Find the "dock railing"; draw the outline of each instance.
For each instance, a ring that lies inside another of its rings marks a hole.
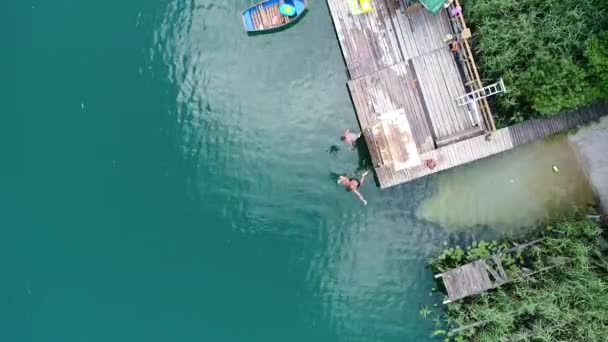
[[[458,36],[461,47],[460,51],[462,64],[464,65],[464,71],[466,79],[465,86],[470,87],[470,91],[480,90],[484,87],[479,74],[477,66],[475,62],[470,42],[471,32],[467,26],[462,13],[453,17],[451,14],[453,8],[460,6],[459,0],[454,0],[450,5],[448,9],[450,19],[454,33]],[[483,98],[478,101],[478,107],[482,115],[486,130],[492,132],[496,130],[496,128],[489,104],[486,98]]]

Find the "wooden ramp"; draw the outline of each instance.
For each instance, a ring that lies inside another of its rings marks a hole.
[[[347,1],[342,0],[327,0],[348,73],[350,78],[354,79],[394,65],[403,61],[398,42],[386,6],[386,0],[377,0],[373,2],[375,10],[371,12],[358,15],[351,15]]]
[[[478,294],[515,280],[509,277],[503,267],[500,257],[502,256],[533,245],[543,241],[539,239],[524,244],[518,245],[501,253],[479,260],[464,265],[442,273],[435,275],[435,278],[442,278],[447,293],[448,299],[443,302],[445,304],[474,295]],[[525,275],[528,276],[538,272],[530,272]]]
[[[374,3],[378,2],[383,11],[386,11],[385,17],[391,21],[405,60],[412,59],[440,49],[444,49],[446,45],[444,41],[446,35],[453,33],[450,24],[448,15],[446,11],[442,11],[434,15],[421,7],[413,11],[408,10],[416,6],[408,8],[405,0],[387,0],[385,1],[374,1]]]
[[[375,73],[349,81],[348,85],[363,132],[380,119],[379,114],[403,109],[411,127],[413,135],[419,151],[424,152],[433,150],[435,146],[417,85],[417,81],[412,66],[407,62],[402,62],[393,66],[385,68]]]
[[[480,293],[492,288],[493,286],[485,266],[486,265],[485,261],[476,261],[438,275],[443,278],[444,285],[446,289],[449,299],[443,304],[467,297],[471,295]]]

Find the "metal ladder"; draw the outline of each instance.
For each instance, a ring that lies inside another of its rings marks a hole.
[[[463,106],[476,101],[480,99],[484,98],[500,93],[506,92],[506,88],[504,84],[502,77],[498,82],[495,83],[482,88],[471,92],[465,95],[455,99],[457,106]]]

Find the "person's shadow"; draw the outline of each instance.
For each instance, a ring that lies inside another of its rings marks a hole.
[[[360,175],[366,171],[373,171],[373,165],[367,145],[366,145],[363,137],[360,137],[353,146],[353,148],[356,152],[358,157],[358,161],[357,166],[352,173],[355,177],[356,176]],[[332,155],[336,156],[338,152],[343,149],[339,146],[335,145],[331,145],[327,151]],[[336,182],[340,176],[348,176],[350,175],[330,172],[329,178],[334,182]]]
[[[329,152],[332,156],[336,156],[340,150],[341,148],[337,145],[332,145],[325,151]]]
[[[373,171],[373,162],[372,164],[370,153],[366,143],[363,137],[360,137],[355,143],[354,148],[358,155],[358,164],[357,169],[354,171],[359,174],[368,171]]]

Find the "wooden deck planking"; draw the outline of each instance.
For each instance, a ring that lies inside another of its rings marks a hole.
[[[493,284],[488,275],[485,261],[479,260],[443,273],[441,275],[447,291],[449,300],[453,301],[467,297],[474,294],[477,294],[492,288]]]
[[[443,78],[446,92],[442,97],[446,106],[452,116],[451,121],[457,134],[473,127],[471,123],[464,107],[458,107],[454,101],[457,97],[465,95],[464,82],[460,77],[454,58],[446,46],[444,49],[438,50],[430,55],[433,60],[436,70],[433,70],[441,82]]]
[[[343,0],[327,0],[346,65],[352,79],[367,75],[402,61],[396,36],[393,31],[392,26],[387,26],[381,16],[382,12],[375,11],[355,16],[351,14],[347,3]]]
[[[433,79],[427,76],[428,74],[424,61],[417,63],[414,61],[410,61],[417,77],[417,82],[422,94],[422,99],[427,94],[437,92],[437,89]],[[430,102],[424,101],[426,109],[429,114],[429,118],[433,128],[436,137],[440,137],[446,134],[444,130],[446,125],[442,116],[432,116],[432,114],[438,112],[438,104],[432,101]]]
[[[401,61],[405,60],[403,57],[402,51],[394,24],[391,17],[391,12],[387,1],[383,0],[379,0],[374,2],[375,10],[378,14],[380,19],[381,17],[384,25],[386,32],[391,35],[392,39],[390,39],[391,44],[393,44],[393,51],[400,54]]]
[[[492,134],[491,140],[487,141],[483,135],[449,145],[421,154],[422,160],[431,158],[436,160],[437,166],[432,171],[423,165],[403,171],[395,172],[387,168],[377,168],[378,179],[389,179],[389,173],[395,173],[390,178],[392,182],[379,183],[381,188],[385,188],[406,182],[480,159],[520,146],[575,127],[586,123],[608,113],[608,104],[597,104],[588,108],[558,115],[551,118],[531,120],[498,130]]]
[[[363,131],[370,126],[378,119],[376,115],[404,108],[418,148],[421,153],[434,149],[434,144],[417,90],[409,85],[413,83],[414,79],[411,71],[405,63],[400,64],[384,69],[372,75],[368,75],[348,82],[348,86],[353,98],[356,111]]]
[[[412,64],[418,78],[422,93],[436,137],[439,139],[451,136],[457,134],[473,127],[471,123],[465,108],[457,106],[453,99],[466,93],[455,62],[450,51],[444,45],[444,48],[413,59]]]
[[[430,75],[433,75],[439,88],[439,93],[433,95],[439,100],[440,98],[442,106],[440,115],[445,115],[451,133],[447,135],[453,135],[464,130],[464,125],[461,125],[457,117],[457,111],[458,109],[454,103],[450,95],[450,89],[457,84],[456,83],[452,84],[446,82],[444,75],[444,69],[453,61],[448,59],[447,63],[439,61],[438,54],[446,53],[451,58],[451,54],[447,51],[447,46],[442,49],[424,56],[428,59],[427,67],[429,67]]]
[[[414,13],[404,13],[400,7],[396,5],[389,5],[395,0],[379,0],[378,3],[388,1],[388,7],[393,24],[402,49],[404,59],[407,60],[433,51],[446,46],[443,40],[447,35],[452,33],[449,24],[449,20],[445,11],[441,11],[434,15],[423,9]]]

